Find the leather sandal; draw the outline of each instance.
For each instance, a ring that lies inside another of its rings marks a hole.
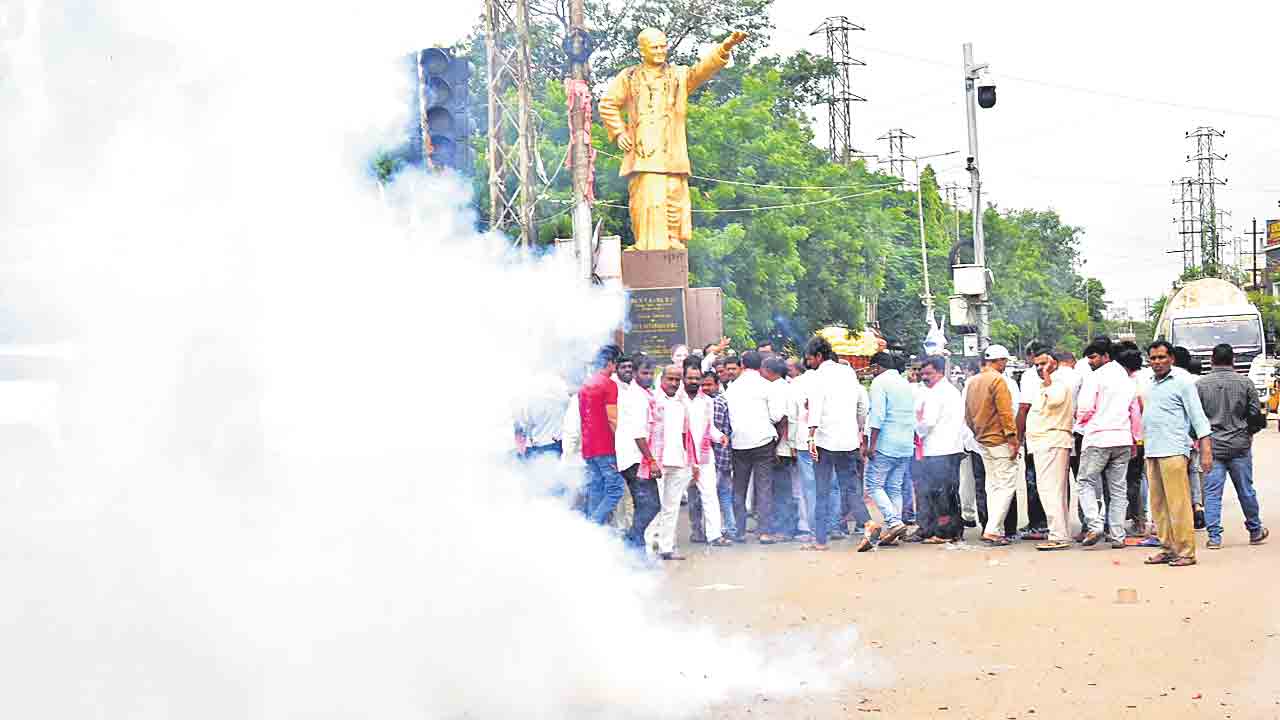
[[[1178,558],[1174,553],[1168,552],[1163,552],[1149,557],[1145,559],[1144,564],[1151,565],[1158,565],[1167,564]]]
[[[1183,567],[1197,565],[1197,560],[1193,557],[1177,557],[1167,563],[1172,567]]]

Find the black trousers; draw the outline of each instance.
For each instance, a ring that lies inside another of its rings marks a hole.
[[[985,484],[985,469],[980,453],[970,452],[972,467],[975,479],[975,494],[980,526],[984,533],[988,521],[987,498]],[[1011,538],[1015,536],[1018,528],[1017,505],[1016,500],[1010,504],[1010,508],[1005,520],[1004,527],[1005,535]]]
[[[634,501],[634,513],[632,526],[624,535],[624,542],[635,547],[643,547],[645,531],[661,509],[656,480],[638,478],[639,465],[635,464],[621,471]]]
[[[755,485],[755,511],[757,519],[757,525],[761,534],[773,534],[773,484],[772,469],[774,462],[774,443],[770,442],[760,447],[742,450],[734,449],[732,453],[733,470],[735,531],[736,538],[743,538],[746,532],[747,514],[746,504],[748,488]]]
[[[922,471],[918,485],[920,492],[918,496],[920,508],[919,520],[920,534],[925,537],[937,537],[945,539],[958,539],[962,536],[964,528],[961,512],[959,492],[959,470],[963,453],[949,455],[924,457],[919,466]]]

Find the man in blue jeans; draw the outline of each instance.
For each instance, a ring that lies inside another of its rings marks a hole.
[[[907,528],[901,517],[903,485],[909,465],[914,456],[914,394],[906,380],[895,368],[892,356],[886,352],[879,352],[871,359],[870,368],[875,378],[871,385],[870,396],[871,406],[868,421],[871,432],[867,447],[869,459],[866,478],[867,494],[884,518],[883,534],[877,539],[874,533],[869,533],[857,550],[866,551],[878,541],[881,546],[894,546]]]
[[[854,457],[861,451],[863,439],[858,414],[858,377],[853,369],[839,363],[831,345],[824,337],[816,336],[808,342],[804,352],[806,365],[812,370],[804,386],[804,401],[808,404],[803,432],[806,442],[806,465],[813,468],[812,473],[802,473],[802,492],[807,509],[812,508],[810,515],[815,542],[804,545],[803,550],[827,551],[832,514],[840,512],[836,494],[831,491],[836,478],[847,488],[853,481]]]
[[[1229,473],[1242,509],[1251,544],[1258,545],[1266,541],[1270,533],[1262,524],[1259,505],[1252,481],[1252,434],[1247,421],[1250,408],[1259,408],[1259,399],[1256,389],[1247,377],[1235,372],[1233,347],[1224,343],[1213,348],[1211,373],[1200,378],[1196,385],[1203,409],[1211,425],[1213,464],[1204,479],[1205,522],[1209,537],[1206,546],[1211,551],[1222,547],[1222,502],[1226,477]]]
[[[582,454],[586,465],[587,483],[585,512],[589,520],[600,525],[605,523],[623,495],[625,482],[617,467],[615,433],[617,428],[619,387],[612,378],[620,352],[616,346],[607,345],[598,352],[593,365],[595,371],[582,386],[578,398],[582,429]]]

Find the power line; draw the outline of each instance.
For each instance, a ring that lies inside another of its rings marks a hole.
[[[715,214],[749,212],[786,209],[826,204],[885,192],[897,187],[896,183],[891,187],[884,187],[859,193],[855,193],[816,200],[774,205],[740,208],[732,208],[708,210],[693,209],[692,213]],[[620,209],[629,209],[629,206],[605,201],[597,201],[596,205]]]
[[[871,187],[897,187],[900,183],[887,183],[871,185],[866,184],[825,186],[802,186],[784,185],[730,180],[690,174],[690,178],[711,182],[733,185],[770,189],[797,190],[826,190],[865,189]],[[622,157],[596,147],[597,153],[616,159],[622,159]]]
[[[1190,110],[1201,112],[1207,112],[1266,120],[1280,121],[1280,115],[1237,110],[1218,107],[1182,103],[1072,85],[1001,73],[1000,78],[1049,88],[1099,96],[1139,103]],[[953,68],[955,63],[934,58],[927,58],[863,45],[863,49],[898,58],[949,68]]]

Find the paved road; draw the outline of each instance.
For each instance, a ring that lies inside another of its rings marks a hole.
[[[793,545],[736,547],[711,553],[697,546],[690,560],[667,570],[672,593],[697,619],[713,623],[727,633],[748,633],[764,639],[807,628],[833,634],[856,625],[863,647],[856,654],[879,679],[852,681],[835,694],[742,700],[717,709],[714,717],[794,718],[907,717],[1027,719],[1064,718],[1280,718],[1280,609],[1274,600],[1280,580],[1280,536],[1267,545],[1250,547],[1233,490],[1227,489],[1224,550],[1199,552],[1201,564],[1191,569],[1143,566],[1148,549],[1080,548],[1058,553],[1039,553],[1027,542],[1002,550],[970,545],[965,549],[913,545],[859,555],[844,541],[825,554],[804,553]],[[1255,440],[1255,477],[1265,517],[1280,523],[1280,433],[1272,426]],[[1118,589],[1136,589],[1138,604],[1117,603]],[[696,589],[718,583],[742,587],[728,592]]]

